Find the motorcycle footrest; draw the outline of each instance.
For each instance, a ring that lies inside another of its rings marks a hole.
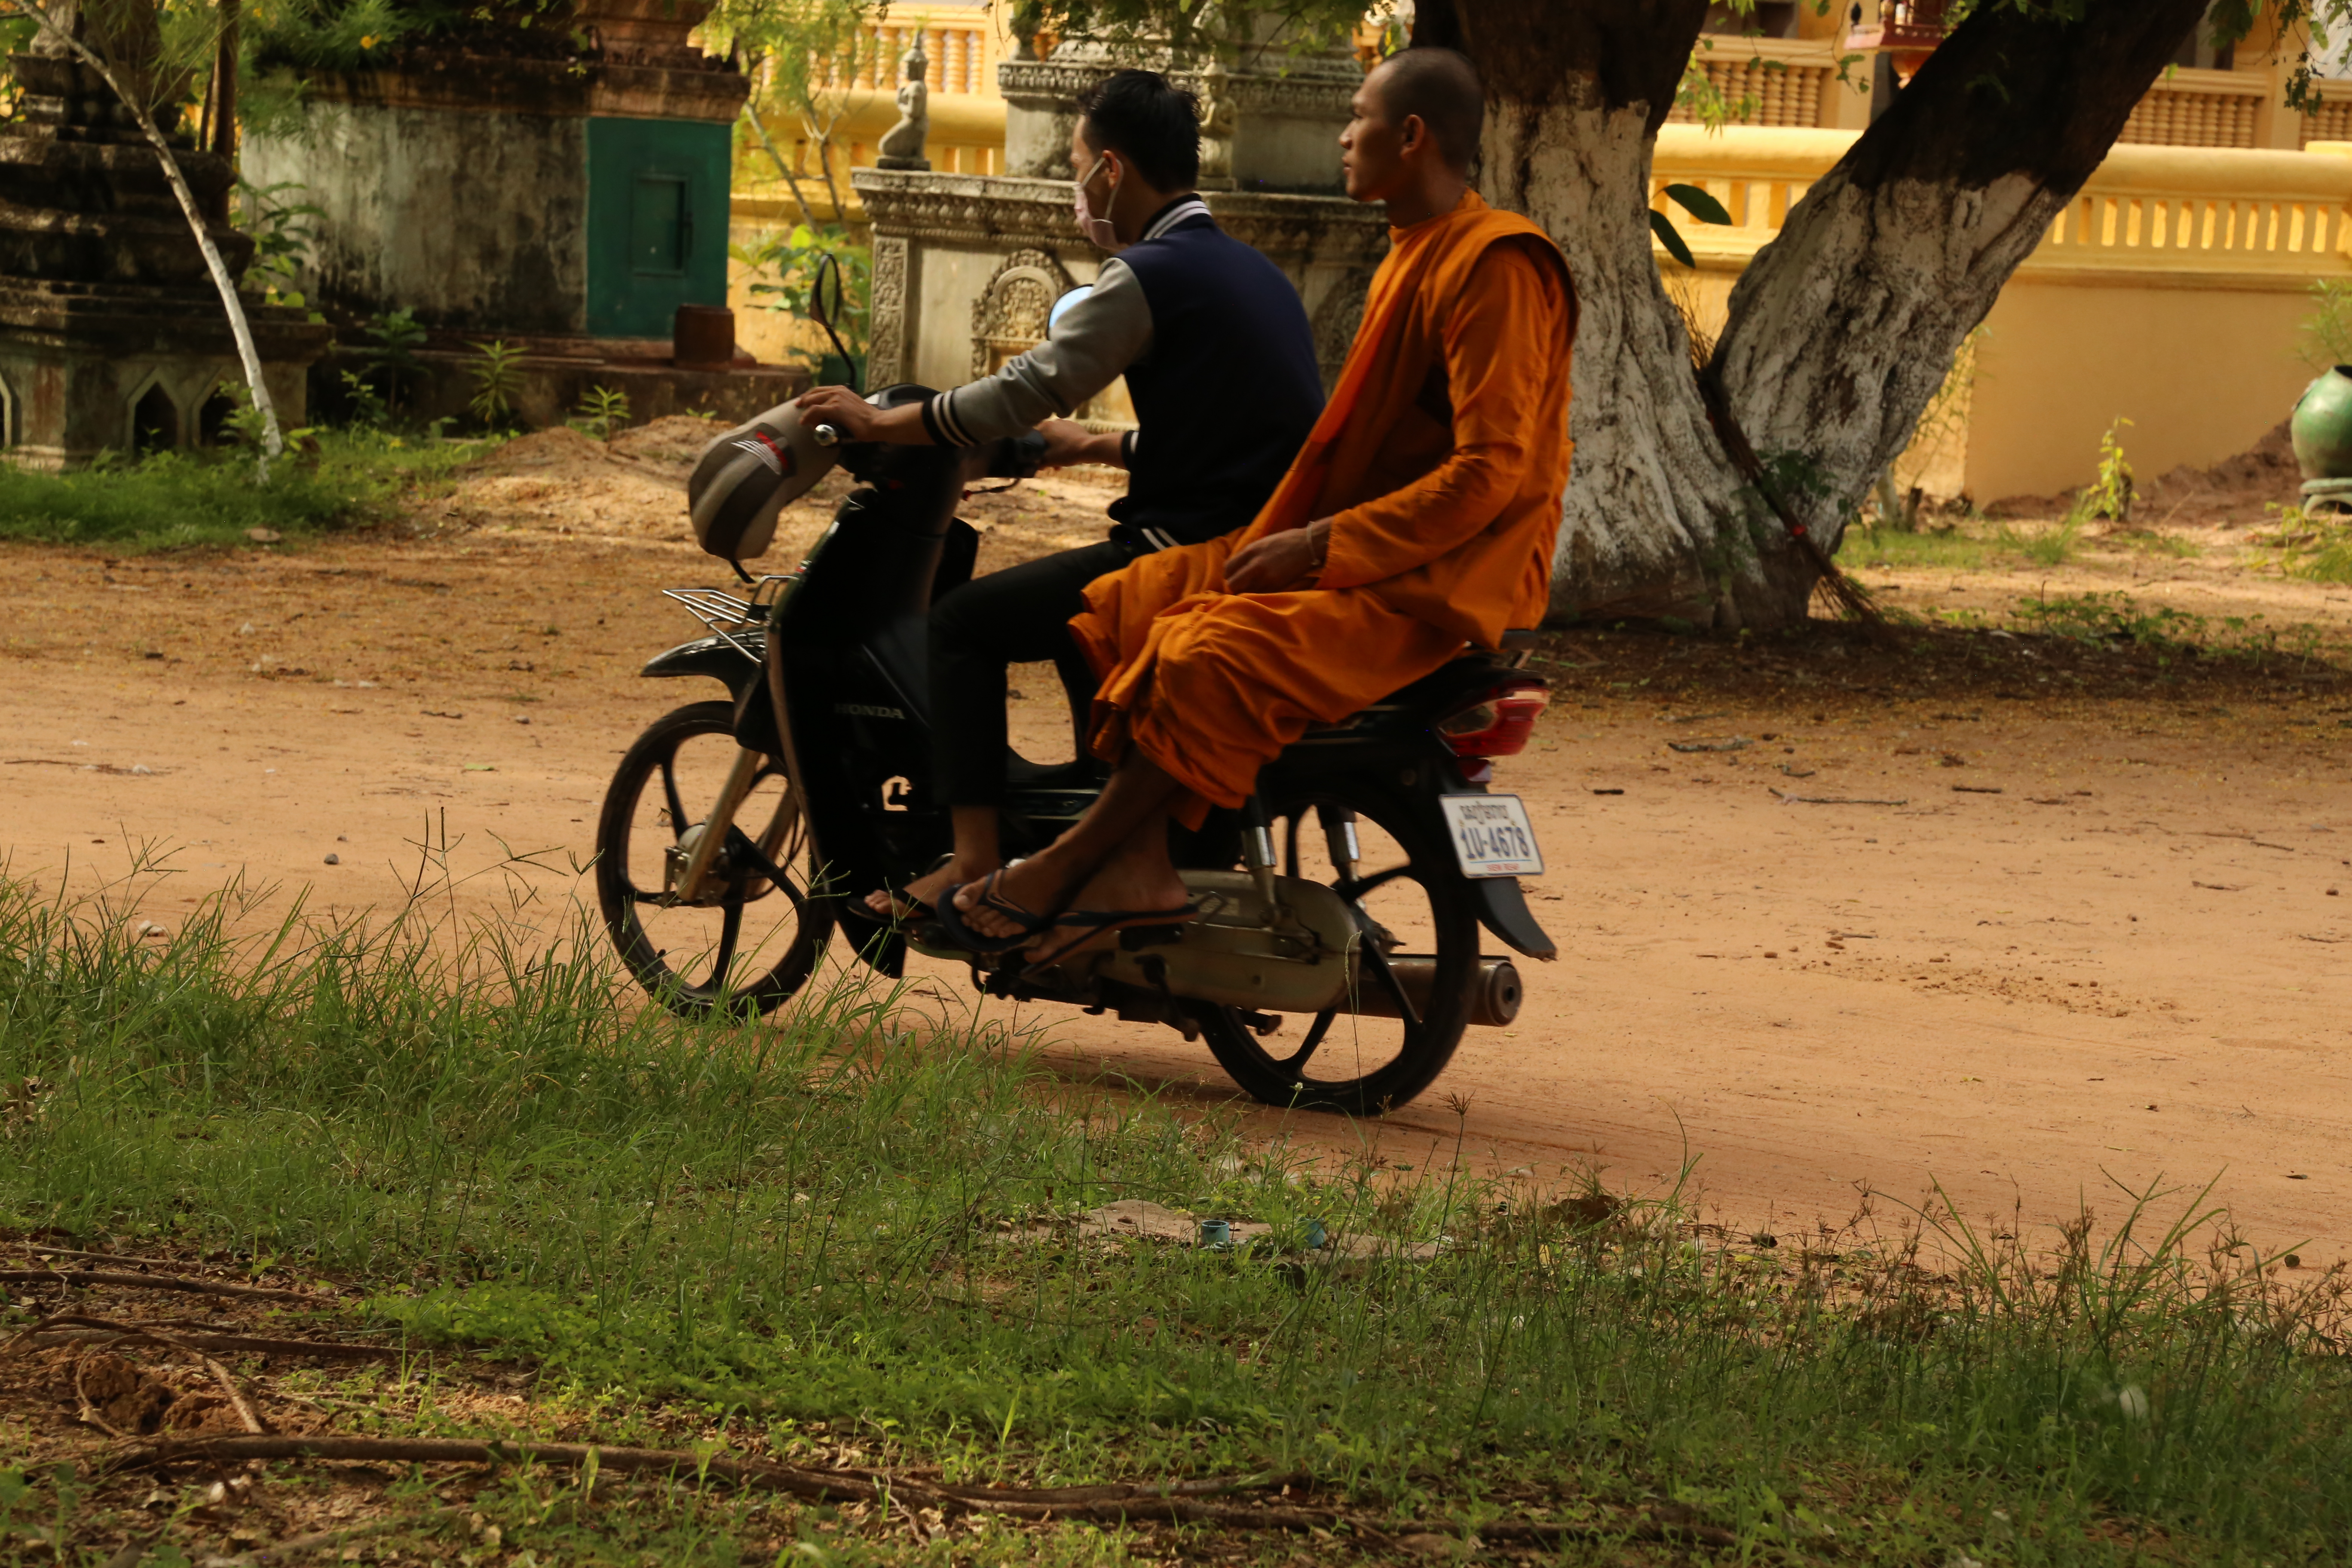
[[[1121,949],[1128,952],[1138,952],[1152,946],[1176,944],[1182,941],[1182,929],[1181,925],[1164,924],[1126,928],[1118,933],[1118,942]]]

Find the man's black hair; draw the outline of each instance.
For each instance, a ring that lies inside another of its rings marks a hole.
[[[1091,148],[1120,153],[1153,188],[1171,193],[1192,190],[1197,180],[1200,162],[1199,100],[1192,92],[1176,88],[1160,73],[1124,68],[1082,92],[1076,103],[1083,116],[1085,140]]]
[[[1475,66],[1465,55],[1449,48],[1418,45],[1391,55],[1380,64],[1377,91],[1383,112],[1392,124],[1417,114],[1435,141],[1442,157],[1455,171],[1467,171],[1479,147],[1485,110],[1484,92]]]

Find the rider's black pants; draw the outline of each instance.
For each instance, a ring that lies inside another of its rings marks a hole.
[[[944,596],[933,606],[929,622],[929,677],[933,717],[935,784],[947,806],[999,805],[1004,794],[1008,741],[1006,667],[1011,664],[1050,660],[1056,665],[1078,716],[1080,755],[1085,751],[1084,717],[1095,686],[1093,673],[1068,634],[1066,623],[1084,608],[1082,591],[1088,582],[1129,564],[1138,552],[1125,542],[1109,541],[1047,556],[972,579]]]

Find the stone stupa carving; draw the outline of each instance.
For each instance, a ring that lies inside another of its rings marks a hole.
[[[0,124],[0,440],[27,467],[79,467],[104,452],[205,445],[218,437],[244,376],[221,300],[154,149],[105,79],[47,34],[10,63],[21,95],[15,117]],[[244,300],[273,398],[289,425],[303,420],[305,368],[323,351],[329,333],[300,313]],[[198,149],[176,129],[176,110],[168,102],[155,113],[232,278],[243,275],[255,242],[227,222],[235,173],[225,158]],[[91,17],[77,11],[67,23],[108,58],[134,92],[151,80],[138,38],[90,37]]]

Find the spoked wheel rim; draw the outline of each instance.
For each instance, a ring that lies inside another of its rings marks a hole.
[[[674,1010],[691,1014],[739,1004],[764,1013],[800,987],[813,968],[831,923],[805,887],[806,825],[791,782],[775,758],[761,758],[700,899],[686,903],[674,891],[678,871],[721,790],[715,783],[740,751],[731,735],[732,705],[706,702],[669,714],[642,735],[615,773],[600,821],[598,881],[607,928],[625,962],[646,990]]]
[[[1358,994],[1377,990],[1396,1016],[1335,1009],[1314,1015],[1286,1015],[1264,1037],[1249,1027],[1239,1010],[1210,1006],[1196,1013],[1222,1065],[1253,1095],[1270,1103],[1372,1115],[1406,1101],[1436,1078],[1458,1044],[1477,969],[1477,926],[1445,845],[1417,826],[1402,803],[1350,789],[1316,789],[1268,804],[1283,874],[1332,886],[1348,904],[1356,930]],[[1336,847],[1342,826],[1351,826],[1360,851],[1352,876],[1339,864]],[[1425,972],[1423,983],[1408,984],[1400,960]]]

